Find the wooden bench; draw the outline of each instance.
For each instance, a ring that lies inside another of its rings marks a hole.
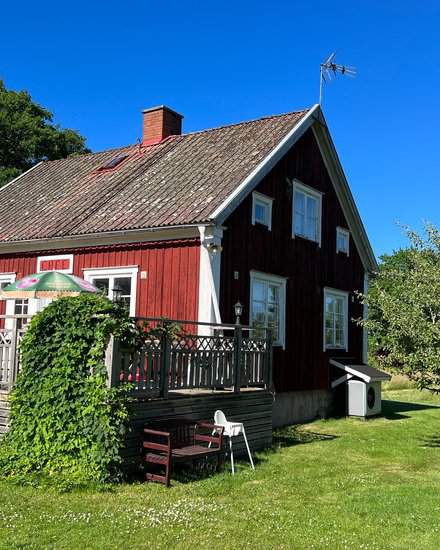
[[[162,483],[169,487],[173,463],[192,462],[197,459],[208,457],[217,457],[217,471],[221,468],[224,459],[223,440],[223,434],[224,428],[210,423],[184,419],[175,419],[175,420],[156,422],[150,424],[144,428],[144,437],[143,441],[144,459],[146,470],[145,479]],[[159,473],[151,470],[153,468],[163,470]]]

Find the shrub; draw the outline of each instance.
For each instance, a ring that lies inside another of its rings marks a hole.
[[[121,458],[119,452],[123,442],[127,416],[127,412],[121,390],[107,387],[107,376],[104,362],[105,350],[111,333],[125,341],[137,337],[125,310],[102,296],[84,295],[56,300],[33,318],[21,344],[21,371],[11,394],[11,426],[0,447],[0,470],[5,476],[25,477],[36,473],[60,483],[77,484],[88,482],[103,482],[117,479],[120,475]]]

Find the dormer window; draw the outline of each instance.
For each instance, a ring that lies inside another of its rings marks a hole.
[[[99,168],[98,169],[99,172],[107,171],[115,169],[118,166],[124,161],[128,158],[129,154],[128,153],[124,153],[115,157],[108,161]]]
[[[272,205],[273,199],[267,196],[257,192],[252,193],[252,226],[257,224],[265,226],[271,231],[272,219]]]
[[[322,200],[322,193],[295,180],[293,184],[293,218],[292,237],[298,236],[316,242],[321,246],[321,222]]]
[[[349,255],[349,248],[350,232],[346,229],[341,227],[337,227],[336,232],[336,252],[344,254]]]

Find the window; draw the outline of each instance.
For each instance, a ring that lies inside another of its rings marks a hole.
[[[348,292],[325,288],[324,291],[324,350],[335,349],[341,349],[348,350]]]
[[[274,345],[285,346],[285,309],[286,279],[278,276],[266,274],[258,272],[251,272],[250,320],[250,324],[255,327],[267,327],[272,329],[272,337]]]
[[[293,187],[293,226],[292,230],[293,236],[299,236],[316,242],[321,246],[321,221],[322,199],[322,194],[318,191],[306,186],[295,180]]]
[[[16,299],[14,302],[14,315],[29,315],[29,299]],[[27,323],[29,319],[21,318],[17,318],[17,329],[22,329]]]
[[[121,267],[119,268],[108,268],[84,269],[84,279],[92,283],[106,295],[109,299],[113,300],[117,298],[127,306],[130,316],[134,316],[136,311],[136,292],[138,267]]]
[[[56,271],[64,273],[73,274],[73,254],[65,254],[67,255],[45,256],[38,257],[37,262],[37,272],[40,273],[50,271]]]
[[[259,224],[266,226],[271,231],[272,217],[272,205],[273,199],[264,195],[260,193],[254,192],[252,195],[252,225]]]
[[[339,253],[339,252],[344,254],[349,255],[349,246],[350,232],[346,229],[337,226],[336,233],[336,252]]]
[[[127,153],[123,153],[113,158],[105,163],[100,167],[98,169],[99,172],[111,170],[115,169],[115,168],[128,158],[129,154]]]

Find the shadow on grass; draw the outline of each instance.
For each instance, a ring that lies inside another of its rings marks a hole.
[[[427,448],[425,447],[432,448],[440,448],[440,436],[438,435],[434,435],[432,436],[426,436],[422,438],[421,442],[421,446]]]
[[[382,416],[387,419],[392,420],[397,420],[409,418],[412,415],[406,414],[400,414],[403,413],[409,413],[415,411],[430,409],[434,409],[439,408],[439,406],[433,405],[416,403],[396,401],[390,400],[382,400]]]
[[[273,432],[273,442],[272,449],[275,450],[285,447],[289,447],[301,444],[311,443],[319,441],[330,441],[336,439],[338,436],[313,432],[308,430],[304,430],[302,426],[297,425],[293,425],[282,429],[278,429]]]

